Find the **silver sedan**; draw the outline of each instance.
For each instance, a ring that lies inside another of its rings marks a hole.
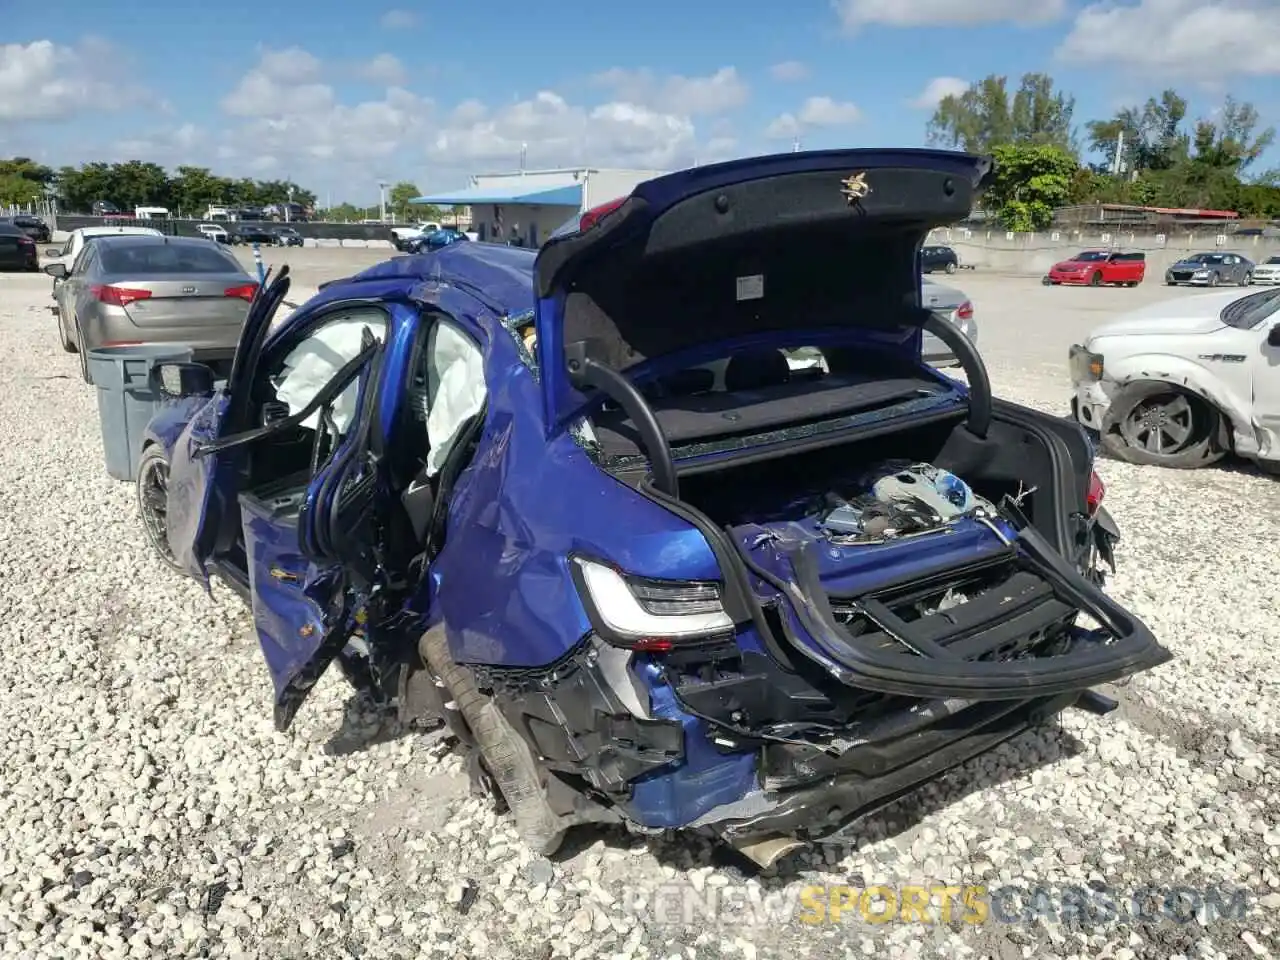
[[[56,287],[60,341],[67,351],[80,353],[82,376],[89,383],[87,352],[96,348],[161,343],[181,343],[192,347],[195,360],[217,367],[229,366],[257,283],[230,253],[204,239],[157,236],[113,236],[96,238],[88,244],[70,269],[63,263],[48,264],[44,271],[61,282]]]
[[[976,346],[978,337],[978,331],[972,303],[964,292],[954,287],[922,279],[922,303],[926,308],[941,314]],[[933,334],[925,332],[922,348],[925,361],[935,366],[952,366],[958,363],[951,349]]]

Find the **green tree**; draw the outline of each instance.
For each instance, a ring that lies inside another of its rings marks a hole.
[[[1116,153],[1123,139],[1125,160],[1129,170],[1134,172],[1167,170],[1188,157],[1190,138],[1180,127],[1187,114],[1187,101],[1174,90],[1166,88],[1158,98],[1152,97],[1141,107],[1126,107],[1116,112],[1111,119],[1090,121],[1086,126],[1088,142],[1091,149],[1103,155],[1105,162],[1101,169],[1107,171],[1114,169]]]
[[[1051,145],[1071,153],[1076,152],[1072,123],[1075,106],[1074,97],[1054,90],[1054,81],[1047,74],[1029,73],[1022,76],[1017,91],[1010,97],[1007,77],[993,74],[972,84],[961,94],[947,96],[939,103],[927,125],[927,136],[931,143],[955,147],[974,153],[987,153],[1002,144]]]
[[[171,206],[170,181],[164,169],[155,163],[132,160],[112,166],[109,173],[112,193],[108,198],[123,210],[128,211],[138,206]]]
[[[198,218],[203,217],[209,205],[219,205],[228,202],[231,182],[225,178],[214,175],[209,169],[191,166],[177,167],[176,175],[170,182],[171,195],[177,207],[184,215]]]
[[[32,203],[33,197],[41,196],[41,184],[15,174],[0,172],[0,207],[6,207],[12,205],[27,205]]]
[[[1274,144],[1276,132],[1274,126],[1258,131],[1259,113],[1252,103],[1237,101],[1228,94],[1217,121],[1202,120],[1197,123],[1193,140],[1195,151],[1194,162],[1218,168],[1229,169],[1239,174],[1243,172]]]
[[[984,193],[983,204],[1009,230],[1027,232],[1043,229],[1051,223],[1054,209],[1064,204],[1070,198],[1074,180],[1080,168],[1076,158],[1059,146],[1044,144],[1000,144],[991,150],[995,161],[994,180]]]
[[[54,181],[55,174],[52,168],[38,163],[26,157],[15,157],[7,160],[0,160],[0,177],[15,176],[36,184],[43,186]]]
[[[392,186],[388,195],[389,204],[393,217],[401,221],[409,219],[414,208],[410,205],[410,201],[417,197],[422,195],[416,184],[406,181],[396,183]]]
[[[358,208],[351,204],[343,202],[325,211],[324,219],[337,222],[357,221],[366,217],[367,210]]]

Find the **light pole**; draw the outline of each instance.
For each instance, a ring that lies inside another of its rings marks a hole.
[[[291,209],[293,201],[294,189],[291,182],[287,189],[288,203],[285,208],[285,219],[286,223],[291,222]]]
[[[380,221],[386,223],[386,190],[389,185],[386,181],[380,180],[378,184],[380,195]]]

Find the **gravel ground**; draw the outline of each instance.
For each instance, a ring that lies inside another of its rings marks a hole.
[[[1125,534],[1112,592],[1144,618],[1178,659],[1114,692],[1122,709],[1103,719],[1077,713],[1025,736],[871,818],[857,847],[793,855],[764,877],[750,878],[699,844],[589,832],[553,862],[522,850],[507,820],[468,792],[459,758],[435,735],[379,729],[349,708],[343,683],[327,677],[288,736],[271,729],[269,684],[244,608],[216,585],[213,596],[163,570],[145,548],[130,489],[104,475],[94,398],[54,339],[45,278],[4,276],[0,279],[0,600],[9,611],[0,628],[0,722],[9,740],[0,757],[0,955],[30,957],[414,958],[419,957],[806,957],[1261,957],[1280,952],[1280,711],[1274,578],[1280,569],[1280,484],[1239,468],[1184,474],[1103,462],[1108,505]],[[1215,918],[1207,905],[1186,923],[1133,915],[1125,899],[1117,919],[1080,924],[1043,901],[1021,921],[995,922],[873,923],[850,909],[838,923],[808,924],[796,900],[808,887],[922,884],[1129,891],[1144,887],[1249,890],[1243,918]],[[1060,412],[1064,383],[997,362],[992,377],[1005,396]],[[692,914],[672,907],[683,895]]]

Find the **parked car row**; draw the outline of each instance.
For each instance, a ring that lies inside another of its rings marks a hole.
[[[197,231],[204,237],[219,243],[231,245],[256,243],[283,247],[304,245],[304,239],[297,230],[289,226],[260,224],[207,222],[197,225]]]
[[[1164,284],[1212,287],[1228,284],[1239,286],[1280,283],[1280,256],[1271,256],[1264,263],[1256,264],[1247,257],[1235,252],[1214,251],[1192,254],[1169,266],[1164,273]],[[1054,264],[1041,281],[1046,285],[1087,285],[1091,286],[1116,285],[1135,287],[1146,278],[1146,256],[1144,252],[1096,249],[1083,251],[1067,260]]]

